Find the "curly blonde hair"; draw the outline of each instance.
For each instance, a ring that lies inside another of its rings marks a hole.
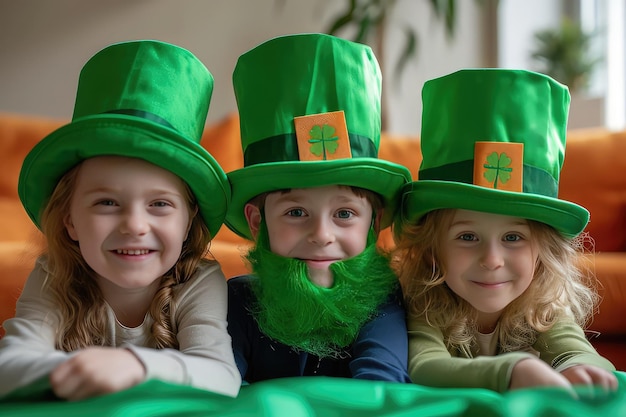
[[[498,329],[499,351],[504,352],[524,350],[535,342],[538,334],[547,330],[556,322],[564,318],[572,319],[584,329],[595,311],[599,301],[595,280],[587,267],[585,246],[591,240],[584,234],[575,239],[567,239],[548,224],[528,220],[532,241],[538,250],[538,257],[532,282],[524,293],[505,308],[499,320]],[[452,222],[456,209],[442,209],[430,212],[413,224],[405,222],[398,237],[393,255],[393,264],[398,274],[405,296],[407,310],[410,315],[424,318],[428,324],[441,329],[448,349],[469,352],[475,341],[477,312],[469,303],[454,293],[445,283],[446,266],[442,263],[443,235]]]
[[[64,225],[64,218],[70,209],[70,205],[81,163],[66,173],[57,184],[42,214],[41,227],[47,243],[46,253],[49,275],[46,281],[47,288],[55,299],[61,318],[56,337],[56,348],[65,351],[72,351],[90,346],[103,346],[109,343],[105,338],[107,318],[105,301],[96,280],[96,274],[82,257],[78,243],[71,239]],[[216,262],[204,259],[208,253],[211,237],[208,229],[198,212],[194,195],[185,183],[187,205],[191,213],[196,213],[193,217],[187,240],[185,241],[178,261],[161,279],[160,285],[150,306],[149,312],[154,321],[151,330],[155,348],[178,348],[178,343],[170,314],[173,291],[176,285],[186,282],[194,273],[201,262]]]

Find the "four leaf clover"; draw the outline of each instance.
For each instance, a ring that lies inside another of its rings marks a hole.
[[[338,146],[338,136],[335,135],[335,127],[326,124],[322,126],[318,125],[314,125],[310,131],[310,138],[308,142],[312,144],[310,150],[315,156],[322,156],[323,160],[327,160],[327,153],[334,154]]]
[[[513,170],[510,166],[512,159],[507,156],[504,152],[500,154],[493,152],[486,159],[487,163],[482,166],[487,170],[484,173],[484,177],[493,184],[494,189],[498,189],[498,182],[505,184],[510,179],[512,170]]]

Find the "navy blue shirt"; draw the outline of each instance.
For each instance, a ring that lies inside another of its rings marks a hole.
[[[364,324],[353,344],[345,348],[346,356],[341,358],[320,358],[314,355],[299,351],[272,339],[262,333],[250,311],[256,300],[251,288],[251,280],[256,279],[253,275],[246,275],[228,279],[228,330],[231,335],[235,360],[243,380],[249,383],[275,378],[299,376],[328,376],[402,382],[411,382],[407,372],[408,343],[405,313],[402,303],[402,296],[400,288],[388,301],[380,306],[375,317]]]

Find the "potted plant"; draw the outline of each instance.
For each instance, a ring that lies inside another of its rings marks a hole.
[[[534,36],[536,48],[532,53],[532,58],[542,65],[540,71],[567,85],[572,93],[578,93],[583,91],[587,88],[591,74],[601,59],[590,55],[590,48],[594,35],[583,31],[579,24],[568,18],[563,18],[559,27],[554,29],[548,29],[537,32]]]
[[[536,47],[531,56],[536,61],[541,64],[540,71],[567,85],[571,93],[568,127],[570,129],[591,127],[604,125],[605,113],[604,97],[588,94],[589,81],[597,65],[601,62],[601,58],[591,54],[591,44],[596,34],[585,32],[578,23],[568,18],[563,18],[557,28],[543,30],[535,33],[534,38]]]
[[[350,37],[353,41],[370,45],[380,64],[384,75],[387,71],[385,63],[385,35],[389,22],[389,17],[393,8],[397,4],[397,0],[346,0],[346,7],[344,11],[336,16],[329,24],[326,33],[336,35],[344,29],[354,29],[354,36]],[[457,0],[428,0],[436,20],[444,24],[447,36],[451,39],[454,35],[456,23]],[[402,28],[405,35],[405,40],[398,59],[394,66],[393,74],[396,79],[400,76],[407,63],[416,56],[419,44],[417,32],[410,25],[406,25]],[[382,113],[382,125],[384,130],[386,124],[386,107],[383,100]],[[383,83],[388,79],[384,76]]]

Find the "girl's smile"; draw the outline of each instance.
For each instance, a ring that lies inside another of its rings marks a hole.
[[[444,240],[443,261],[446,266],[445,281],[450,289],[473,306],[479,313],[479,323],[482,317],[486,320],[493,321],[495,313],[496,319],[505,307],[522,294],[529,286],[533,278],[538,255],[531,238],[530,229],[526,220],[520,218],[466,210],[456,210],[455,214]]]
[[[75,190],[72,196],[69,212],[65,220],[66,229],[70,237],[78,242],[82,255],[95,272],[103,279],[120,288],[147,288],[169,271],[179,258],[191,221],[191,211],[187,204],[185,186],[181,179],[168,171],[140,159],[112,156],[101,156],[85,160],[79,168]]]

